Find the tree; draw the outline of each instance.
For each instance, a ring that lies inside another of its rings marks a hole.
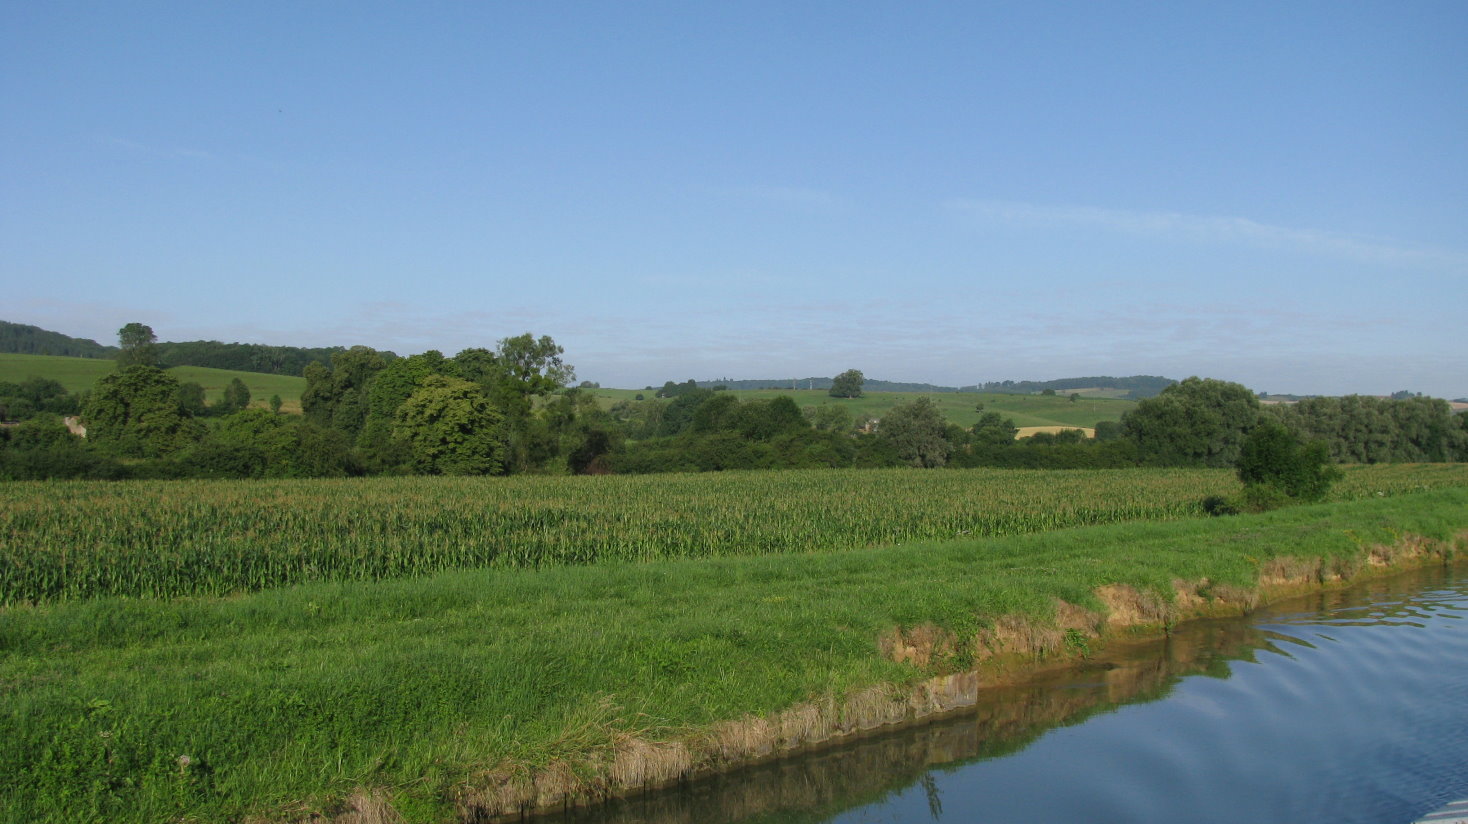
[[[364,425],[369,407],[367,393],[372,377],[389,363],[384,354],[365,346],[355,346],[350,349],[333,353],[330,368],[315,361],[304,369],[306,386],[302,394],[302,409],[306,418],[321,427],[337,429],[354,438]]]
[[[269,400],[269,406],[272,413],[278,414],[283,404],[283,402],[279,394],[273,394]]]
[[[854,427],[853,417],[849,410],[843,406],[827,402],[814,407],[807,407],[803,413],[809,420],[816,431],[845,434],[850,433]]]
[[[176,378],[155,367],[135,365],[99,378],[81,415],[87,427],[89,441],[128,457],[160,457],[190,444],[202,436],[201,425],[185,416],[178,404],[179,383]]]
[[[496,357],[503,371],[504,379],[519,393],[526,396],[548,394],[566,387],[575,377],[574,367],[563,362],[564,349],[556,344],[548,335],[536,339],[528,332],[519,336],[503,339],[498,342]]]
[[[1238,458],[1243,440],[1258,421],[1260,405],[1254,393],[1239,384],[1210,379],[1190,378],[1165,388],[1157,397],[1142,400],[1122,418],[1125,436],[1134,442],[1140,459],[1150,465],[1224,467],[1234,465]]]
[[[982,414],[979,420],[971,429],[974,442],[981,445],[990,446],[1008,446],[1014,444],[1018,431],[1011,418],[1003,418],[998,412],[988,412]]]
[[[410,444],[413,469],[427,474],[470,475],[496,474],[503,470],[506,447],[502,425],[504,418],[481,388],[465,380],[439,375],[433,375],[424,379],[420,387],[397,409],[393,433]]]
[[[125,325],[118,332],[120,350],[117,355],[118,369],[124,369],[130,366],[139,365],[152,367],[158,365],[157,339],[152,329],[144,324],[133,322]]]
[[[240,378],[236,377],[231,379],[223,394],[222,404],[224,409],[228,411],[238,411],[247,408],[251,400],[251,394],[248,388]]]
[[[849,369],[834,377],[829,393],[831,397],[846,398],[858,398],[862,396],[864,381],[864,376],[861,371],[854,369]]]
[[[180,383],[175,395],[180,410],[186,415],[192,417],[204,417],[208,412],[205,401],[206,397],[203,386],[194,382]]]
[[[899,459],[913,466],[928,468],[942,466],[953,448],[947,437],[947,424],[934,403],[928,397],[920,397],[911,402],[893,407],[879,422],[878,434],[885,441],[890,444]]]
[[[1275,496],[1250,491],[1249,487],[1267,487],[1290,498],[1303,501],[1317,501],[1323,499],[1332,483],[1341,476],[1341,472],[1331,465],[1327,446],[1322,441],[1303,442],[1282,425],[1272,420],[1264,420],[1252,430],[1241,446],[1241,453],[1236,467],[1239,478],[1246,486],[1245,500],[1267,500]]]

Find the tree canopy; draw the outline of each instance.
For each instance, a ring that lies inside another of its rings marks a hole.
[[[150,326],[135,322],[124,325],[118,332],[119,348],[116,358],[119,368],[124,368],[137,365],[153,367],[158,365],[157,338]]]
[[[440,375],[431,375],[423,380],[421,386],[397,408],[393,432],[409,444],[413,469],[426,474],[467,475],[497,474],[503,469],[504,446],[503,417],[480,387],[466,380]]]
[[[947,423],[935,404],[928,397],[919,397],[913,401],[895,406],[880,419],[878,431],[879,436],[891,445],[901,460],[915,467],[938,467],[945,463],[953,447],[947,436]]]
[[[858,398],[862,396],[865,379],[863,373],[856,369],[848,369],[835,376],[829,391],[829,396],[841,398]]]
[[[1212,379],[1190,377],[1163,390],[1158,396],[1140,401],[1138,406],[1125,414],[1122,421],[1125,435],[1134,442],[1141,460],[1150,465],[1232,467],[1238,459],[1244,438],[1258,421],[1260,405],[1254,393],[1239,384]]]
[[[180,409],[178,398],[180,384],[177,379],[157,367],[134,365],[105,376],[97,381],[83,413],[90,441],[111,447],[119,454],[132,457],[158,457],[177,450],[199,439],[203,431]]]

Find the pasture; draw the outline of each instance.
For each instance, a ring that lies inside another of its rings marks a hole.
[[[207,402],[215,403],[222,399],[224,390],[236,376],[249,388],[252,400],[251,406],[265,408],[271,396],[278,394],[283,400],[282,411],[300,413],[300,396],[305,388],[305,380],[301,377],[188,366],[181,366],[166,370],[181,382],[194,382],[204,387]],[[114,371],[115,363],[111,360],[55,356],[0,353],[0,381],[17,382],[36,376],[58,381],[72,394],[90,390],[98,379]]]
[[[840,399],[831,397],[826,390],[787,389],[727,390],[742,400],[769,399],[783,395],[791,397],[802,409],[830,403],[843,406],[857,421],[864,417],[879,418],[894,406],[927,396],[949,422],[964,428],[972,427],[984,412],[995,412],[1012,419],[1017,427],[1093,428],[1100,421],[1119,421],[1123,413],[1137,406],[1134,401],[1084,395],[1073,403],[1067,395],[1046,396],[993,393],[953,393],[869,392],[856,399]],[[624,400],[633,400],[639,394],[652,399],[655,390],[595,389],[591,391],[607,405]],[[978,404],[983,404],[983,412],[977,409]]]

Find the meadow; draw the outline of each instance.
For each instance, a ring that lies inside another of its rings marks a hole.
[[[540,567],[696,557],[804,554],[926,541],[1012,535],[1116,522],[1173,520],[1200,516],[1204,497],[1237,493],[1239,484],[1230,470],[1145,469],[1068,471],[965,469],[961,470],[826,470],[625,476],[462,478],[426,477],[271,481],[21,482],[5,485],[6,505],[0,511],[0,605],[108,596],[161,597],[221,595],[321,580],[384,580],[474,567]],[[1468,483],[1468,465],[1393,465],[1350,467],[1332,499],[1347,500]]]
[[[302,821],[356,807],[384,821],[441,822],[515,810],[534,799],[636,786],[654,768],[694,771],[807,740],[817,720],[848,732],[910,716],[907,689],[977,663],[969,646],[921,662],[884,655],[879,640],[898,628],[932,627],[960,638],[978,638],[1016,615],[1030,622],[1033,662],[1066,661],[1073,632],[1057,630],[1056,599],[1098,612],[1097,587],[1123,581],[1165,604],[1178,580],[1206,582],[1198,593],[1246,591],[1274,558],[1325,558],[1319,570],[1361,570],[1365,549],[1419,535],[1447,548],[1468,524],[1468,488],[1410,489],[1463,480],[1462,470],[1393,468],[1390,473],[1356,471],[1347,485],[1359,499],[1248,516],[1122,523],[995,538],[957,537],[892,546],[528,569],[458,570],[394,581],[315,583],[223,598],[146,599],[106,597],[0,609],[0,822]],[[184,499],[197,485],[178,485],[171,497]],[[947,472],[920,476],[948,483]]]
[[[826,390],[782,389],[761,390],[726,390],[744,401],[789,396],[802,408],[834,403],[849,411],[855,420],[864,417],[879,418],[895,405],[912,401],[919,397],[928,397],[950,423],[966,428],[972,427],[984,412],[996,412],[1022,427],[1056,426],[1089,428],[1102,421],[1119,421],[1123,414],[1137,405],[1134,401],[1084,395],[1074,403],[1064,394],[1052,396],[991,393],[948,393],[872,392],[855,399],[832,398]],[[618,401],[633,400],[639,394],[652,399],[655,390],[591,389],[608,406]],[[985,406],[982,413],[976,408],[981,402]]]
[[[181,382],[197,383],[204,387],[207,402],[215,403],[222,399],[224,390],[234,378],[239,378],[250,389],[253,407],[266,408],[272,394],[282,397],[282,411],[300,413],[300,397],[305,387],[305,379],[300,377],[189,366],[173,367],[167,371]],[[41,377],[57,381],[72,394],[90,390],[98,379],[114,371],[116,363],[111,360],[38,355],[0,353],[0,381],[18,383],[30,377]]]

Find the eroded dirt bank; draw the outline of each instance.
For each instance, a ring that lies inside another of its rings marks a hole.
[[[467,822],[504,821],[586,805],[768,761],[796,752],[822,748],[882,729],[921,722],[975,705],[981,688],[1025,683],[1044,671],[1074,666],[1111,642],[1162,637],[1184,620],[1242,614],[1268,602],[1421,567],[1464,560],[1468,530],[1448,542],[1402,534],[1394,544],[1370,546],[1354,559],[1280,558],[1261,563],[1256,587],[1226,587],[1206,580],[1174,581],[1170,598],[1120,583],[1096,588],[1100,611],[1056,600],[1053,619],[1047,622],[1003,615],[969,637],[960,637],[930,624],[893,628],[873,641],[882,655],[932,674],[912,684],[876,684],[843,696],[830,695],[774,713],[726,721],[674,740],[652,741],[628,735],[611,748],[535,769],[504,763],[480,773],[458,788],[454,801],[456,819]],[[352,796],[329,820],[341,824],[375,824],[401,821],[386,790],[363,790]]]

